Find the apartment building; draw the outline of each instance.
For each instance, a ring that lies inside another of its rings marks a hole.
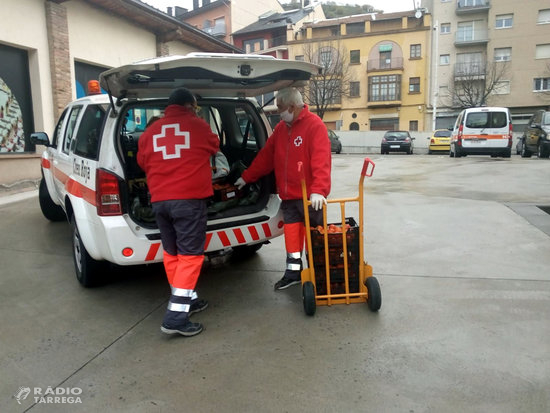
[[[320,65],[326,70],[332,70],[334,65],[342,65],[342,71],[323,85],[306,97],[309,102],[315,102],[313,93],[322,94],[326,91],[341,90],[339,94],[333,95],[323,115],[323,120],[329,129],[344,130],[425,130],[427,125],[426,108],[428,97],[429,48],[431,31],[431,15],[412,10],[407,12],[380,14],[366,14],[306,23],[295,40],[289,41],[291,59],[311,61]],[[311,110],[316,111],[316,105],[311,104]]]
[[[266,13],[285,11],[277,0],[257,0],[253,1],[219,0],[215,1],[205,0],[193,0],[193,9],[189,11],[176,7],[175,11],[177,18],[209,34],[227,42],[233,44],[232,33],[233,33],[257,21],[258,17]]]
[[[422,7],[431,13],[433,21],[431,80],[429,111],[431,115],[435,106],[436,118],[432,123],[437,128],[445,128],[452,125],[461,108],[470,104],[504,106],[510,108],[515,131],[521,132],[530,116],[537,109],[548,108],[550,104],[550,3],[546,0],[531,0],[520,2],[512,0],[422,0]]]

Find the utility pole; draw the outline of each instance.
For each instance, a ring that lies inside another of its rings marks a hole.
[[[433,71],[432,88],[432,131],[436,130],[437,105],[438,94],[438,67],[439,63],[438,48],[438,41],[439,37],[438,32],[439,29],[438,20],[436,20],[433,29],[434,40],[433,41],[434,48],[432,61],[434,65]]]

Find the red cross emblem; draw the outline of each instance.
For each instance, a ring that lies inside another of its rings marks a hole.
[[[180,131],[180,124],[170,124],[166,125],[163,125],[160,134],[153,135],[153,146],[154,152],[162,152],[163,159],[173,159],[181,157],[181,150],[190,148],[190,135],[188,131]],[[171,137],[168,140],[166,134],[168,129],[173,129],[174,131]]]

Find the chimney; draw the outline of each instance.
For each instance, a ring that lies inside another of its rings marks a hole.
[[[209,4],[210,4],[210,0],[203,0],[203,7]]]
[[[188,12],[188,9],[183,7],[175,6],[175,16],[176,18],[180,18],[180,17]]]
[[[199,0],[193,0],[193,10],[197,10],[199,7]]]
[[[169,16],[173,16],[173,8],[171,7],[167,7],[167,13]]]

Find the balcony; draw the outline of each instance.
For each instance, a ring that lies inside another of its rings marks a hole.
[[[460,30],[456,33],[454,45],[457,47],[462,47],[474,45],[487,44],[488,42],[488,31],[485,27],[484,29],[468,30]]]
[[[222,23],[224,24],[218,24],[214,26],[210,27],[207,27],[203,28],[203,31],[215,37],[223,37],[227,34],[225,22]]]
[[[455,12],[458,15],[462,15],[474,13],[487,12],[490,8],[490,4],[489,0],[458,0],[457,5]]]
[[[485,62],[468,62],[466,63],[459,63],[455,64],[454,69],[454,74],[455,80],[466,80],[464,79],[472,80],[476,80],[483,79],[486,74],[486,67],[487,67]]]
[[[367,72],[373,71],[396,70],[403,70],[403,58],[399,57],[400,58],[380,59],[369,59],[367,63]]]

